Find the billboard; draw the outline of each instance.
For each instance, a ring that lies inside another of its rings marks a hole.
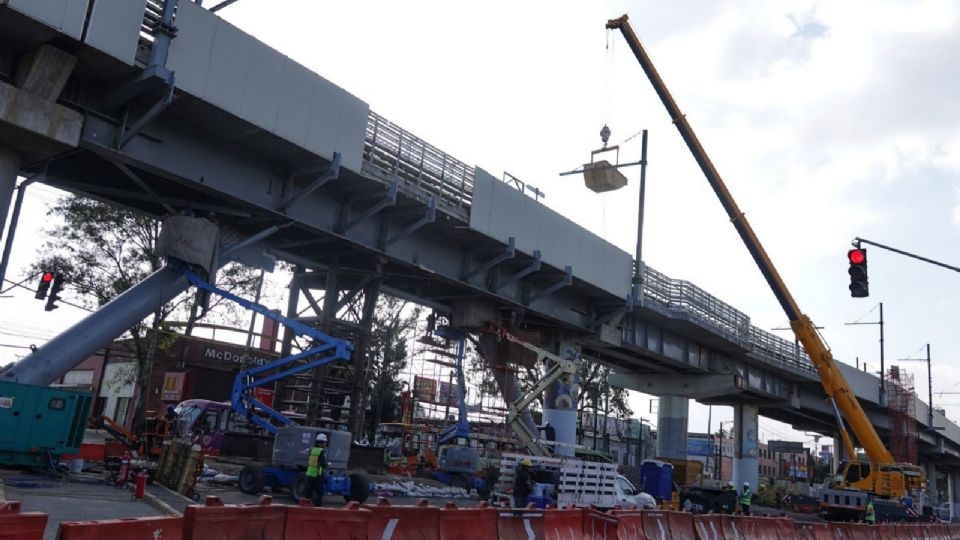
[[[437,381],[426,377],[415,376],[414,381],[414,393],[416,401],[436,402],[437,396]]]
[[[441,381],[439,384],[439,388],[438,403],[442,405],[448,405],[454,407],[458,406],[459,396],[459,389],[458,385]]]
[[[173,401],[177,402],[181,400],[183,393],[185,376],[185,372],[165,372],[164,375],[161,396],[161,401]]]
[[[687,454],[690,456],[712,456],[716,453],[715,446],[712,440],[707,438],[700,438],[688,437],[687,444]]]

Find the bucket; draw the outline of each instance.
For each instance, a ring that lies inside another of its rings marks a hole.
[[[70,471],[73,473],[81,473],[84,466],[84,458],[75,458],[70,463]]]

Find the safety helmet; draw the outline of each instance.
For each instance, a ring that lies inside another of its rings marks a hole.
[[[750,487],[750,483],[748,482],[744,482],[743,485],[745,487]]]
[[[734,488],[734,483],[733,481],[729,481],[728,480],[727,485],[732,488],[733,486]]]
[[[323,433],[318,433],[316,436],[315,441],[318,442],[322,442],[326,443],[327,441],[327,436]]]
[[[532,461],[529,459],[524,459],[523,461],[522,459],[521,465],[528,466],[532,466]]]

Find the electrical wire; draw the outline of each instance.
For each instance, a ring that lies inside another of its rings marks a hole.
[[[860,322],[867,316],[876,311],[879,306],[879,302],[878,304],[874,305],[873,308],[864,314],[858,319],[852,323],[847,323],[850,324],[855,324]]]

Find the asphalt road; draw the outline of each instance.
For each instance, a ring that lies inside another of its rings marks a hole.
[[[69,481],[61,479],[8,470],[0,470],[0,477],[3,481],[7,500],[21,501],[21,512],[44,512],[49,516],[43,540],[55,540],[59,524],[64,521],[73,521],[111,519],[160,515],[160,512],[145,502],[133,500],[131,492],[106,485],[104,481],[93,475],[81,475]]]

